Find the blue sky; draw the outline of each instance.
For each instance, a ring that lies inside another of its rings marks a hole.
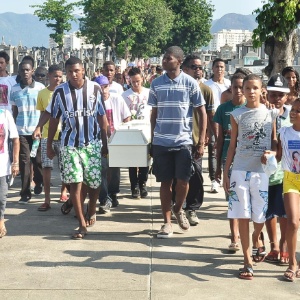
[[[213,19],[217,19],[228,13],[237,13],[246,15],[251,14],[253,10],[257,8],[262,6],[262,0],[250,0],[252,1],[246,0],[208,0],[215,6],[215,10]],[[34,9],[29,7],[29,5],[42,4],[45,0],[7,0],[3,6],[3,3],[0,7],[0,13],[6,12],[25,13],[33,13]]]

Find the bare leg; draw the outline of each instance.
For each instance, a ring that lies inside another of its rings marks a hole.
[[[231,235],[231,242],[234,243],[238,243],[239,241],[239,224],[238,219],[229,219]]]
[[[259,223],[253,222],[254,227],[254,231],[252,235],[253,245],[254,248],[262,247],[263,245],[262,241],[261,241],[260,237],[264,224],[265,223]]]
[[[174,212],[178,213],[182,208],[182,206],[186,198],[188,191],[189,187],[189,183],[179,179],[177,179],[176,188],[176,194],[175,199]]]
[[[284,203],[285,209],[287,216],[286,239],[288,248],[289,258],[289,269],[290,269],[295,272],[297,269],[296,251],[297,239],[297,232],[299,225],[299,195],[295,193],[288,193],[284,194]],[[291,276],[291,273],[287,272],[284,274],[287,276]]]
[[[49,167],[45,167],[47,168],[43,168],[43,181],[44,187],[45,199],[45,203],[49,204],[50,206],[50,190],[51,172],[51,168]]]
[[[161,182],[160,193],[161,207],[164,220],[164,223],[171,223],[171,214],[172,194],[171,188],[172,184],[172,179],[171,181],[163,182]]]
[[[270,245],[270,252],[274,252],[273,253],[269,253],[266,258],[267,261],[272,262],[278,262],[279,246],[277,239],[277,217],[273,217],[273,218],[268,220],[265,222],[268,236],[269,237]],[[277,256],[276,258],[276,254],[277,252]]]
[[[249,228],[249,219],[239,219],[238,222],[239,226],[239,230],[242,247],[244,258],[244,266],[252,266],[252,259],[250,253],[250,247]]]
[[[279,218],[279,222],[281,235],[279,244],[280,252],[284,253],[289,251],[287,249],[286,235],[287,223],[287,219],[285,218]],[[283,255],[280,259],[280,263],[283,264],[288,264],[289,262],[289,258],[287,257],[283,254]]]
[[[70,197],[72,201],[75,211],[79,224],[79,229],[81,230],[85,230],[86,232],[86,224],[82,207],[82,201],[81,192],[82,184],[81,182],[79,183],[71,183],[70,186]]]
[[[67,187],[66,189],[66,184],[62,182],[61,191],[61,197],[64,197],[62,196],[66,197],[68,192]]]

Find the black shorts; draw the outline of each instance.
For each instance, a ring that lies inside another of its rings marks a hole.
[[[191,145],[185,145],[177,147],[166,147],[155,145],[153,145],[153,173],[156,177],[156,182],[164,182],[172,180],[174,178],[188,182],[192,174],[192,149]]]
[[[268,195],[268,208],[266,214],[266,218],[267,220],[271,219],[276,216],[277,217],[286,217],[283,198],[283,184],[276,184],[278,185],[269,186]]]

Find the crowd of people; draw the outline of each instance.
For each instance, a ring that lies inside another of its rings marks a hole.
[[[79,223],[79,229],[72,235],[72,239],[83,239],[87,233],[87,229],[96,223],[97,202],[99,201],[99,213],[103,215],[119,205],[118,196],[120,189],[120,168],[108,166],[108,140],[121,124],[134,119],[144,119],[151,128],[150,154],[153,159],[152,171],[160,185],[160,196],[163,224],[157,234],[157,238],[170,238],[173,233],[171,220],[175,219],[183,232],[198,224],[197,212],[203,201],[202,161],[205,146],[208,146],[208,169],[211,182],[211,193],[217,193],[223,185],[228,203],[228,216],[231,234],[230,251],[243,250],[244,266],[239,271],[239,279],[254,279],[253,264],[265,261],[289,266],[283,276],[288,282],[300,277],[300,265],[296,257],[297,231],[299,226],[300,162],[300,81],[298,72],[293,67],[287,67],[263,84],[261,77],[244,68],[238,68],[230,80],[225,77],[225,62],[218,58],[213,61],[211,78],[205,80],[203,66],[199,57],[193,54],[185,56],[181,48],[172,45],[163,55],[162,66],[136,67],[130,64],[123,72],[111,61],[106,61],[101,69],[96,71],[91,81],[87,78],[82,61],[75,57],[69,58],[64,65],[67,82],[63,82],[63,70],[57,65],[51,65],[48,70],[39,66],[35,71],[33,57],[25,56],[19,66],[18,77],[9,76],[6,69],[10,58],[4,51],[0,51],[0,156],[3,167],[0,172],[0,238],[7,234],[4,218],[8,185],[19,172],[21,176],[20,204],[28,204],[33,194],[41,194],[44,188],[44,202],[37,210],[44,211],[51,209],[51,174],[54,156],[59,157],[62,185],[60,198],[63,213],[68,214],[73,206]],[[147,184],[149,167],[129,167],[129,176],[132,199],[144,198],[148,196]],[[265,223],[270,243],[270,252],[266,251],[263,229]],[[277,240],[277,218],[280,225],[280,241]],[[250,243],[250,221],[253,221],[252,243]],[[86,211],[83,204],[88,195],[89,200]]]

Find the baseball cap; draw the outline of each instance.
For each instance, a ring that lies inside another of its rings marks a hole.
[[[267,86],[267,90],[270,91],[277,91],[285,93],[289,93],[290,91],[287,80],[281,75],[279,74],[275,74],[277,75],[273,75],[269,80]]]
[[[103,75],[101,75],[97,77],[93,80],[96,82],[101,86],[104,85],[109,85],[109,81],[107,77]]]

